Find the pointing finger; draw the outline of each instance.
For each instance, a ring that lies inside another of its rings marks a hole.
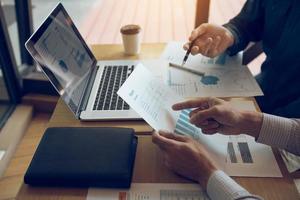
[[[173,105],[172,108],[174,110],[179,110],[191,108],[195,108],[203,106],[207,106],[210,98],[209,97],[205,97],[203,98],[199,98],[178,103]]]

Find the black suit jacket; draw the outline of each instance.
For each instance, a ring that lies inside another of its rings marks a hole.
[[[240,13],[223,26],[228,28],[235,36],[235,44],[227,50],[232,55],[243,49],[252,41],[262,41],[264,51],[267,57],[261,68],[261,72],[256,78],[263,91],[265,96],[256,98],[263,111],[269,113],[287,117],[300,117],[300,0],[248,0],[245,4]]]

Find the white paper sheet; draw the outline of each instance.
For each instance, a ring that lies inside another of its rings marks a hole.
[[[237,136],[230,136],[228,144],[232,144],[234,151],[227,150],[237,159],[235,160],[230,158],[230,156],[228,153],[225,170],[224,171],[230,176],[234,176],[257,177],[282,177],[282,175],[274,155],[270,146],[269,146],[255,142],[254,138],[246,135],[241,135]]]
[[[298,191],[298,192],[300,196],[300,179],[294,179],[294,182]]]
[[[282,177],[282,175],[274,155],[271,147],[266,145],[262,144],[256,142],[253,137],[246,135],[241,135],[237,136],[229,136],[228,140],[227,155],[226,163],[224,171],[230,176],[235,176],[258,177]],[[256,111],[255,105],[252,101],[238,100],[234,100],[229,102],[233,107],[239,110],[250,111]]]
[[[300,169],[300,156],[298,156],[294,154],[288,152],[284,150],[280,150],[280,153],[283,160],[286,166],[288,171],[291,173],[296,171]]]
[[[229,102],[231,105],[232,106],[236,109],[240,110],[241,111],[257,111],[254,102],[252,100],[248,100],[241,98],[234,98],[229,101]]]
[[[213,59],[205,57],[200,55],[190,56],[185,66],[185,67],[204,72],[206,76],[199,76],[194,74],[170,67],[166,68],[164,78],[164,82],[172,88],[175,92],[184,97],[214,96],[217,97],[246,96],[258,96],[263,94],[259,86],[247,66],[242,66],[242,57],[240,53],[234,57],[230,57],[225,54]],[[162,58],[180,65],[186,52],[182,48],[183,43],[170,42],[167,46],[161,57]]]
[[[5,151],[1,150],[0,151],[0,159],[1,161],[5,153]]]
[[[227,137],[216,134],[212,136],[203,134],[200,129],[189,123],[189,119],[188,114],[191,110],[177,111],[173,111],[171,107],[173,104],[184,101],[184,99],[175,93],[158,78],[151,73],[146,67],[141,64],[139,64],[119,90],[118,95],[125,101],[150,125],[156,130],[165,130],[191,136],[204,145],[219,167],[224,168],[227,152],[226,154],[227,144]]]
[[[183,200],[210,200],[204,190],[202,190],[198,184],[169,184],[147,183],[132,183],[131,188],[127,190],[115,189],[104,189],[90,188],[88,191],[87,200],[169,200],[174,199]]]
[[[178,113],[172,111],[171,106],[172,105],[183,100],[165,85],[161,83],[161,80],[155,76],[142,64],[138,64],[136,68],[122,86],[117,93],[120,97],[124,100],[149,124],[156,130],[164,130],[173,131],[178,117]]]

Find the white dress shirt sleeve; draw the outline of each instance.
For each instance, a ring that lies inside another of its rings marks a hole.
[[[288,151],[297,155],[300,155],[300,120],[298,119],[290,119],[276,116],[267,114],[263,114],[263,121],[260,133],[258,137],[257,142],[261,143],[282,149],[284,149]]]
[[[259,197],[251,194],[232,179],[222,171],[220,170],[216,170],[210,177],[207,184],[207,193],[211,200],[260,200],[263,199]]]

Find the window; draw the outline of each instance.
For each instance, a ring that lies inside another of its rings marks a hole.
[[[100,2],[93,0],[2,0],[1,2],[4,14],[9,37],[12,45],[13,53],[18,71],[20,73],[23,84],[23,93],[41,93],[53,95],[58,95],[44,75],[35,65],[31,57],[24,46],[25,43],[30,36],[40,25],[47,16],[58,3],[61,2],[71,15],[75,24],[79,27],[93,6]]]
[[[11,43],[8,32],[3,10],[1,6],[0,7],[0,64],[0,129],[3,125],[6,120],[10,115],[14,109],[15,105],[20,102],[21,93],[20,82],[17,69],[16,68],[16,63],[13,52]]]

